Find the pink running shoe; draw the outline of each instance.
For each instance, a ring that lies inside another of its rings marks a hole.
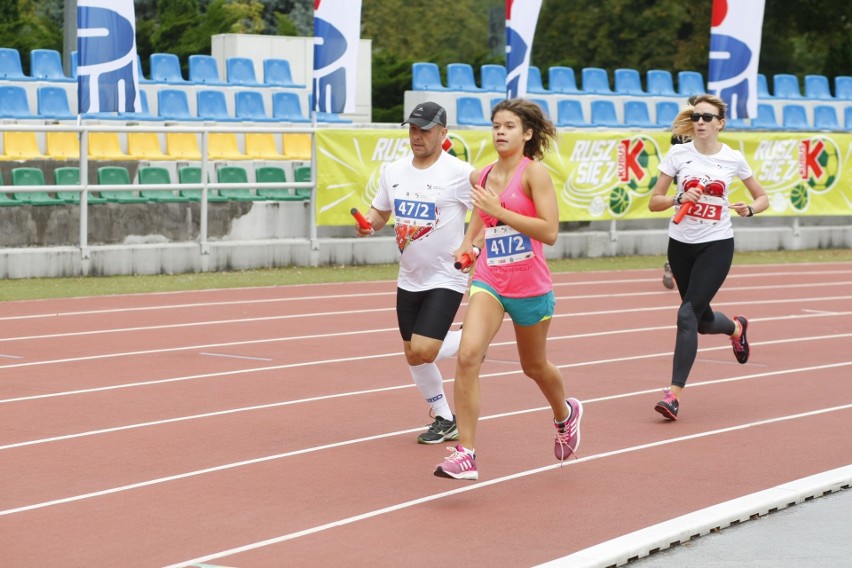
[[[750,347],[747,338],[747,330],[749,323],[746,317],[742,316],[736,316],[734,319],[740,323],[741,327],[741,334],[739,338],[735,339],[731,339],[734,354],[737,360],[741,364],[745,364],[748,360],[750,353]]]
[[[563,424],[555,423],[556,431],[554,450],[555,456],[558,460],[562,461],[566,460],[577,451],[580,443],[580,424],[583,412],[583,407],[580,401],[574,398],[569,398],[566,401],[572,411],[570,420]]]
[[[679,408],[679,404],[678,400],[670,388],[664,388],[664,399],[658,402],[655,407],[655,410],[669,420],[677,420],[677,416]]]
[[[467,480],[478,480],[478,473],[475,458],[475,454],[467,451],[462,446],[458,445],[454,447],[448,447],[453,453],[441,463],[437,465],[434,474],[435,476]]]

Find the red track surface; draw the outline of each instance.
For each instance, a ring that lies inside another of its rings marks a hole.
[[[563,370],[570,394],[586,404],[579,458],[561,467],[553,461],[551,415],[536,387],[519,372],[510,323],[505,323],[483,366],[483,414],[477,447],[480,482],[463,482],[434,477],[431,470],[446,454],[445,445],[421,446],[413,441],[430,418],[407,372],[395,323],[393,282],[231,290],[0,303],[0,567],[212,565],[246,568],[292,566],[435,566],[457,564],[499,567],[529,567],[689,512],[850,463],[849,425],[852,419],[852,263],[735,267],[713,305],[730,315],[748,315],[752,357],[747,365],[737,365],[725,337],[700,337],[698,358],[682,400],[680,421],[666,423],[652,408],[669,382],[677,298],[660,284],[661,270],[556,275],[557,314],[551,329],[550,356]],[[453,359],[440,363],[452,398]]]

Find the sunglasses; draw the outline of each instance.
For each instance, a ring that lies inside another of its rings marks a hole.
[[[715,118],[722,118],[718,115],[707,113],[693,113],[691,116],[691,122],[697,122],[701,119],[707,123],[711,122]]]

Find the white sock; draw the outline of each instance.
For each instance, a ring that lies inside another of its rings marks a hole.
[[[439,416],[448,420],[452,419],[453,415],[445,396],[442,377],[440,371],[435,363],[428,363],[416,366],[409,366],[410,371],[415,384],[431,407],[435,417]]]
[[[442,360],[454,356],[458,353],[462,332],[461,330],[449,330],[439,351],[436,360]]]

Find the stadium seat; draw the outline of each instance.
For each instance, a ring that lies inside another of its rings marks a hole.
[[[193,83],[198,83],[210,85],[224,85],[226,84],[220,77],[217,60],[213,56],[197,54],[195,55],[190,55],[188,59],[189,63],[189,81]]]
[[[292,77],[291,68],[288,60],[276,58],[267,58],[263,60],[263,70],[264,84],[268,86],[285,87],[304,89],[306,85],[295,83]]]
[[[3,142],[4,150],[2,155],[0,155],[0,159],[5,160],[22,160],[45,159],[46,156],[40,150],[35,132],[29,131],[14,131],[4,130],[3,135]]]
[[[658,101],[655,108],[656,114],[656,118],[655,123],[657,127],[670,128],[680,110],[678,104],[672,101]]]
[[[283,152],[289,159],[296,160],[310,160],[312,156],[312,142],[310,133],[282,133]]]
[[[196,91],[197,112],[197,116],[204,120],[219,122],[232,122],[240,120],[229,114],[224,91],[213,89]]]
[[[479,92],[483,90],[476,85],[473,68],[470,64],[464,63],[449,63],[447,66],[447,86],[450,90],[466,92]]]
[[[707,92],[705,87],[703,75],[697,71],[679,71],[677,76],[678,80],[678,91],[679,95],[688,97],[694,95],[699,95],[704,94]]]
[[[251,122],[269,122],[277,120],[267,114],[262,92],[256,90],[252,91],[244,90],[235,93],[235,117],[239,120]]]
[[[97,173],[98,185],[131,185],[128,169],[122,166],[103,166],[98,168]],[[100,193],[103,198],[112,203],[144,203],[146,199],[136,196],[133,190],[101,190]]]
[[[673,79],[670,71],[657,69],[653,69],[646,72],[647,94],[655,96],[677,96],[673,86]]]
[[[766,75],[762,74],[757,74],[757,91],[758,99],[773,98],[769,91],[768,82]]]
[[[255,86],[260,86],[258,79],[257,81],[253,60],[246,57],[228,57],[226,60],[226,79],[227,83],[232,85]]]
[[[302,183],[312,182],[312,172],[310,166],[299,166],[294,169],[294,181]],[[310,200],[312,193],[312,188],[295,188],[295,195],[304,200]]]
[[[70,75],[73,79],[77,80],[77,75],[78,55],[76,50],[71,52],[70,57]]]
[[[827,76],[823,75],[806,75],[804,78],[804,92],[805,98],[815,100],[829,100],[833,99],[830,90],[829,80]]]
[[[852,132],[852,106],[847,106],[844,111],[844,130]]]
[[[650,119],[650,115],[647,103],[644,101],[627,100],[624,104],[624,119],[623,123],[627,126],[631,127],[648,128],[653,128],[656,126]]]
[[[157,166],[142,166],[137,170],[139,184],[145,185],[152,184],[167,186],[163,189],[139,189],[139,195],[149,201],[160,202],[187,202],[191,200],[188,197],[177,195],[171,187],[172,183],[171,177],[168,168]]]
[[[54,172],[55,185],[62,186],[80,186],[80,169],[76,166],[63,166],[55,169]],[[56,191],[56,197],[67,203],[76,204],[80,203],[81,192],[69,190]],[[104,198],[96,195],[89,189],[87,199],[87,204],[105,203],[108,201]]]
[[[13,186],[41,186],[46,185],[44,175],[41,168],[31,167],[20,167],[11,169],[11,180]],[[22,203],[33,205],[55,205],[65,203],[62,199],[50,196],[48,191],[43,191],[20,192],[12,192],[12,198]]]
[[[442,82],[439,68],[437,64],[429,62],[416,62],[412,64],[412,89],[416,91],[444,91],[448,90]]]
[[[800,131],[812,130],[809,123],[806,110],[804,106],[799,104],[787,104],[782,107],[782,126],[783,130]]]
[[[59,160],[72,159],[80,159],[80,146],[78,133],[74,132],[62,132],[50,131],[46,133],[46,155],[50,158]]]
[[[272,166],[265,166],[255,169],[255,175],[257,183],[286,183],[286,175],[285,171],[282,167]],[[256,195],[261,198],[281,201],[286,201],[301,200],[301,197],[297,198],[293,192],[288,188],[281,187],[275,188],[264,188],[258,187],[256,190]]]
[[[178,176],[179,184],[202,184],[201,166],[183,166],[178,169]],[[203,192],[203,189],[180,189],[178,193],[180,196],[188,198],[191,201],[201,201]],[[208,202],[226,202],[227,198],[220,196],[217,190],[207,188]]]
[[[18,50],[14,48],[5,48],[0,48],[0,79],[16,81],[28,81],[33,79],[23,74],[20,54]]]
[[[831,105],[816,105],[813,110],[814,114],[814,129],[820,131],[842,131],[838,118],[837,112],[835,107]]]
[[[247,170],[240,166],[223,166],[218,169],[217,174],[218,182],[225,184],[248,183]],[[256,199],[256,196],[252,195],[251,189],[245,188],[235,188],[233,189],[220,189],[218,194],[231,200],[240,201],[252,201]]]
[[[557,122],[554,124],[558,127],[589,127],[588,123],[584,118],[582,106],[579,100],[572,99],[562,99],[557,102]]]
[[[593,100],[591,103],[591,114],[590,125],[600,127],[618,127],[622,125],[617,118],[616,108],[614,102],[610,100]]]
[[[300,98],[298,93],[290,92],[275,92],[272,96],[272,117],[280,121],[296,123],[307,123],[312,122],[302,112]]]
[[[748,130],[751,128],[748,122],[743,119],[739,118],[736,119],[732,118],[726,118],[725,127],[726,130]]]
[[[199,146],[197,134],[188,132],[168,132],[166,135],[166,154],[170,160],[191,161],[200,161],[202,157]]]
[[[507,90],[506,81],[507,74],[505,65],[491,64],[485,64],[480,66],[481,86],[484,91],[493,92],[506,93]]]
[[[545,89],[542,82],[542,78],[540,68],[535,66],[529,66],[527,80],[527,94],[547,94],[551,92]]]
[[[128,160],[130,157],[122,149],[118,133],[116,132],[90,132],[88,139],[88,156],[90,160]]]
[[[0,86],[0,118],[29,119],[37,118],[32,112],[29,107],[26,90],[22,86],[13,84]]]
[[[250,158],[240,151],[237,139],[236,134],[232,132],[225,132],[217,133],[213,132],[208,134],[208,159],[213,160],[242,160]]]
[[[76,115],[71,112],[66,90],[62,87],[44,86],[37,87],[37,112],[39,117],[60,120],[68,120],[75,119]]]
[[[751,123],[751,127],[754,129],[769,130],[777,130],[780,128],[775,113],[774,107],[769,104],[762,104],[758,103],[758,113],[756,117],[752,118]]]
[[[278,151],[274,133],[255,133],[247,132],[245,135],[245,141],[246,155],[252,159],[261,160],[284,160],[288,158]]]
[[[183,84],[188,83],[183,76],[179,59],[177,55],[169,53],[152,53],[149,58],[150,70],[150,78],[152,82],[160,83]]]
[[[133,159],[138,160],[167,160],[171,158],[163,152],[158,133],[150,132],[127,132],[128,155]]]
[[[619,68],[614,71],[614,75],[615,93],[619,95],[626,95],[630,96],[641,95],[645,95],[641,82],[641,77],[637,69],[629,68]]]
[[[337,113],[326,112],[316,111],[316,121],[320,123],[329,123],[348,124],[352,122],[350,119],[344,119],[341,115]]]
[[[529,98],[529,100],[537,104],[541,108],[544,113],[546,117],[550,118],[551,117],[549,104],[547,99],[541,98]]]
[[[835,76],[835,98],[841,100],[852,100],[852,76]]]
[[[587,67],[582,69],[581,75],[582,79],[582,93],[587,94],[613,94],[609,81],[608,74],[606,70],[602,68],[592,67]]]
[[[578,94],[579,90],[577,87],[575,73],[572,67],[558,66],[551,66],[548,71],[548,84],[550,93],[559,94]]]
[[[775,74],[773,77],[773,92],[775,97],[783,99],[799,99],[803,98],[801,92],[798,79],[795,75],[789,74]]]
[[[161,119],[179,121],[195,121],[202,120],[197,117],[192,115],[189,105],[187,91],[183,89],[166,88],[162,89],[157,92],[158,107],[158,115]]]
[[[492,123],[485,118],[484,111],[482,105],[482,101],[476,97],[461,96],[456,98],[456,121],[458,125],[477,126],[490,126]]]
[[[66,76],[62,66],[61,54],[57,50],[47,49],[32,49],[30,52],[30,73],[33,79],[56,82],[76,82],[75,78]]]

